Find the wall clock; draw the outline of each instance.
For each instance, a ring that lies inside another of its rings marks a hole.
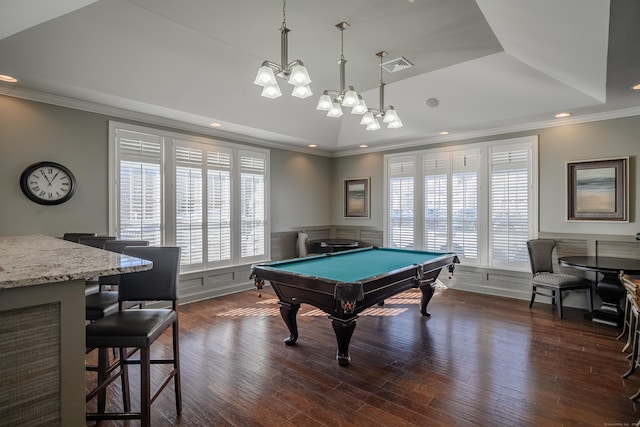
[[[30,200],[43,205],[57,205],[68,201],[73,195],[76,189],[76,179],[70,170],[63,165],[53,162],[39,162],[31,165],[26,168],[21,175],[20,180],[20,185],[23,192]]]

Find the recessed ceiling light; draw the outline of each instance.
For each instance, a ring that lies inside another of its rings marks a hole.
[[[311,148],[317,148],[317,144],[309,144],[308,147]]]
[[[633,90],[640,90],[640,83],[637,84],[633,86],[632,87]]]
[[[368,148],[368,145],[364,144],[362,144],[358,147],[363,148]]]
[[[555,118],[565,118],[571,116],[571,113],[567,112],[563,112],[555,115]]]
[[[18,82],[18,79],[8,75],[4,75],[0,74],[0,81],[8,82],[10,83],[14,83]]]
[[[210,126],[213,127],[221,127],[222,125],[222,124],[217,122],[214,122],[210,123]]]
[[[439,105],[439,101],[437,98],[433,98],[427,98],[425,102],[427,106],[434,108],[438,106]]]
[[[445,135],[449,135],[449,132],[447,131],[442,131],[437,134],[443,136]]]

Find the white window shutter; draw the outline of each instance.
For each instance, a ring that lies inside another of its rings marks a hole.
[[[161,245],[163,241],[162,212],[163,201],[162,188],[163,177],[161,169],[162,159],[162,137],[155,135],[117,129],[115,133],[116,139],[116,156],[118,160],[117,179],[118,183],[117,196],[118,213],[116,223],[116,234],[121,239],[139,239],[148,240],[150,244],[156,246]]]
[[[217,150],[207,152],[207,242],[208,262],[213,263],[231,260],[232,252],[232,242],[231,229],[232,225],[231,212],[232,201],[231,188],[231,167],[232,155],[230,150],[215,149]]]
[[[478,206],[479,198],[479,183],[480,151],[461,151],[452,153],[451,201],[451,250],[468,261],[478,259],[478,246],[479,212]]]
[[[525,143],[496,147],[492,147],[490,163],[490,252],[493,265],[498,267],[508,265],[525,267],[528,260],[528,255],[526,243],[529,237],[529,218],[531,214],[530,197],[530,172],[531,164],[530,145]]]
[[[388,169],[388,246],[398,248],[414,248],[414,202],[415,198],[414,193],[414,185],[416,169],[415,159],[411,157],[401,157],[389,162]]]
[[[266,178],[266,158],[255,153],[247,152],[240,152],[240,222],[240,258],[247,258],[266,254],[266,211],[265,200]]]
[[[179,146],[175,147],[176,183],[175,205],[176,203],[175,215],[176,245],[181,247],[181,265],[197,265],[203,263],[203,180],[203,153],[201,149]]]
[[[448,251],[449,227],[448,223],[449,201],[448,188],[450,164],[449,153],[437,153],[424,155],[424,165],[423,165],[424,177],[424,249],[437,252]]]

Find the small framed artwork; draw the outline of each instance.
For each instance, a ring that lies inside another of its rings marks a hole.
[[[567,162],[567,220],[572,221],[617,221],[624,222],[628,221],[628,190],[627,186],[628,174],[628,157],[623,158]]]
[[[361,179],[350,179],[344,180],[344,218],[370,218],[370,178],[363,178]]]

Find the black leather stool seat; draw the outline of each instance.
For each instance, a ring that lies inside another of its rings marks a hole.
[[[86,326],[86,345],[91,348],[112,347],[132,347],[141,348],[148,347],[170,326],[176,321],[176,314],[174,310],[168,309],[139,309],[116,312]]]
[[[86,309],[85,310],[85,319],[89,321],[94,321],[102,318],[108,315],[118,312],[118,291],[103,291],[87,295],[85,298]]]

